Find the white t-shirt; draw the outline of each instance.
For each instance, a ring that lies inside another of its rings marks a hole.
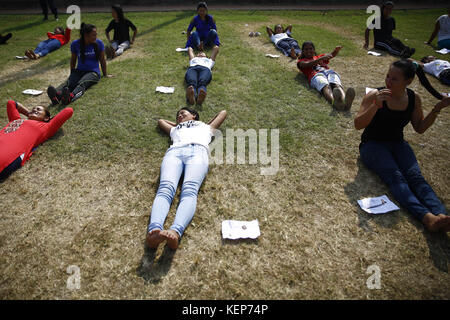
[[[448,61],[436,59],[437,60],[432,61],[428,63],[424,63],[424,71],[433,75],[436,77],[438,77],[441,72],[446,69],[450,69],[450,64]]]
[[[270,38],[273,43],[276,44],[281,40],[286,38],[290,38],[289,37],[288,33],[279,33],[277,34],[272,34],[272,36]]]
[[[438,33],[438,41],[444,40],[446,39],[450,39],[450,17],[446,14],[447,15],[443,15],[438,18],[437,21],[439,21],[440,27],[440,29]]]
[[[213,60],[205,57],[194,57],[194,58],[190,60],[190,67],[193,67],[198,65],[206,67],[211,70],[215,63]]]
[[[185,146],[191,144],[198,144],[203,146],[208,149],[209,147],[209,143],[211,142],[212,134],[210,125],[204,123],[200,121],[190,120],[181,123],[174,127],[170,131],[170,136],[173,142],[170,148],[175,147],[180,147]]]

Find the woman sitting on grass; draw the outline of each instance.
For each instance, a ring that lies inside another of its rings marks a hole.
[[[104,43],[99,39],[97,39],[97,31],[94,25],[82,23],[80,31],[80,38],[72,42],[71,47],[70,75],[67,81],[56,89],[52,86],[48,86],[47,93],[53,105],[61,104],[66,105],[81,97],[88,88],[100,81],[100,75],[99,62],[100,62],[104,77],[113,77],[107,74],[106,63],[104,51]]]
[[[422,134],[433,124],[441,110],[450,104],[450,97],[444,97],[431,87],[420,67],[407,60],[400,60],[395,62],[390,66],[385,80],[386,86],[370,92],[364,97],[359,111],[354,120],[356,130],[364,129],[359,148],[362,162],[370,169],[377,173],[388,186],[395,199],[431,231],[450,231],[450,217],[446,216],[446,209],[422,175],[414,153],[409,144],[403,138],[403,128],[410,122],[416,132]],[[421,98],[407,87],[411,84],[416,73],[426,89],[436,97],[441,99],[427,116],[423,115]]]
[[[189,59],[189,66],[187,70],[185,75],[185,79],[187,84],[186,95],[187,99],[190,104],[196,104],[201,105],[204,101],[206,97],[207,93],[206,87],[212,79],[212,75],[211,70],[215,63],[215,59],[219,51],[219,47],[215,46],[212,50],[211,58],[207,58],[205,52],[199,52],[195,57],[193,49],[189,47],[188,51]]]
[[[159,127],[172,138],[173,143],[167,151],[161,164],[160,183],[155,199],[152,206],[150,221],[146,238],[148,248],[157,248],[160,243],[166,240],[169,248],[176,249],[180,239],[193,217],[196,207],[198,191],[208,171],[208,151],[214,129],[218,129],[226,117],[226,111],[222,110],[207,124],[200,121],[198,113],[193,109],[186,107],[178,111],[176,117],[176,123],[161,119],[158,122]],[[184,172],[184,178],[181,190],[180,200],[174,222],[169,230],[163,230],[163,226],[175,194],[180,177]]]
[[[271,40],[279,50],[280,50],[285,54],[283,55],[289,56],[295,59],[299,58],[301,54],[301,50],[299,46],[297,41],[290,36],[292,32],[292,25],[290,25],[284,30],[281,24],[277,24],[273,30],[267,25],[266,30]]]
[[[36,106],[30,111],[21,104],[11,100],[7,102],[7,111],[9,122],[0,132],[0,181],[9,176],[12,172],[23,166],[33,153],[33,149],[54,135],[61,126],[72,116],[73,112],[72,108],[66,108],[57,114],[55,117],[51,118],[48,110],[42,106]],[[28,119],[22,119],[19,114],[27,115]]]
[[[198,15],[193,18],[190,23],[187,30],[187,39],[186,48],[190,47],[202,51],[207,48],[213,46],[220,46],[220,43],[215,22],[212,16],[208,14],[207,6],[205,2],[200,2],[197,7],[197,11]],[[195,26],[196,31],[192,32],[192,31]]]
[[[63,27],[56,27],[53,33],[47,32],[48,39],[39,43],[35,50],[27,49],[24,54],[30,59],[36,60],[46,55],[51,52],[56,50],[70,41],[71,28],[66,28],[64,32]]]
[[[123,9],[118,5],[112,5],[112,14],[113,18],[106,29],[106,36],[108,40],[111,44],[111,46],[106,47],[105,52],[108,58],[111,59],[117,56],[119,56],[133,44],[137,34],[137,29],[135,25],[129,20],[124,17]],[[114,35],[112,42],[109,35],[110,30],[114,30]],[[130,27],[134,31],[133,36],[131,40],[130,39],[129,31]]]
[[[338,46],[330,53],[317,55],[315,51],[315,47],[313,43],[309,41],[302,43],[302,53],[297,63],[298,68],[305,74],[311,87],[322,93],[326,100],[338,110],[348,110],[350,109],[355,96],[355,91],[352,87],[347,89],[346,94],[344,92],[339,74],[328,67],[329,60],[335,57],[343,47]]]

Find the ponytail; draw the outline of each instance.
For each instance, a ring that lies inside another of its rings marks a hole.
[[[413,79],[417,73],[420,83],[424,86],[426,90],[436,98],[442,101],[443,97],[437,90],[435,90],[432,86],[426,76],[424,72],[422,67],[417,62],[413,62],[409,60],[404,59],[395,61],[392,65],[402,70],[403,76],[407,79]]]
[[[80,30],[80,54],[81,60],[84,64],[85,60],[85,35],[86,35],[92,32],[92,31],[97,28],[93,25],[91,24],[85,24],[84,21],[81,25]],[[97,60],[100,60],[99,50],[97,42],[96,42],[92,44],[94,48],[95,53]]]

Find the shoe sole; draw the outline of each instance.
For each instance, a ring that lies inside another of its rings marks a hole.
[[[49,97],[53,105],[56,105],[60,103],[60,102],[57,97],[57,90],[52,86],[51,86],[47,88],[47,94]]]
[[[343,98],[342,91],[338,89],[340,88],[335,87],[332,92],[334,101],[333,105],[337,110],[341,110],[345,107],[345,103]]]
[[[345,111],[350,110],[356,94],[355,89],[351,87],[347,89],[345,97]]]

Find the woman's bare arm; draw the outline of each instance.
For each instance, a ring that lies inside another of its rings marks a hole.
[[[218,129],[226,118],[227,114],[226,110],[222,110],[211,120],[208,123],[212,129]]]
[[[175,123],[167,120],[161,119],[158,120],[158,125],[160,129],[169,135],[170,135],[170,130],[177,125]]]

